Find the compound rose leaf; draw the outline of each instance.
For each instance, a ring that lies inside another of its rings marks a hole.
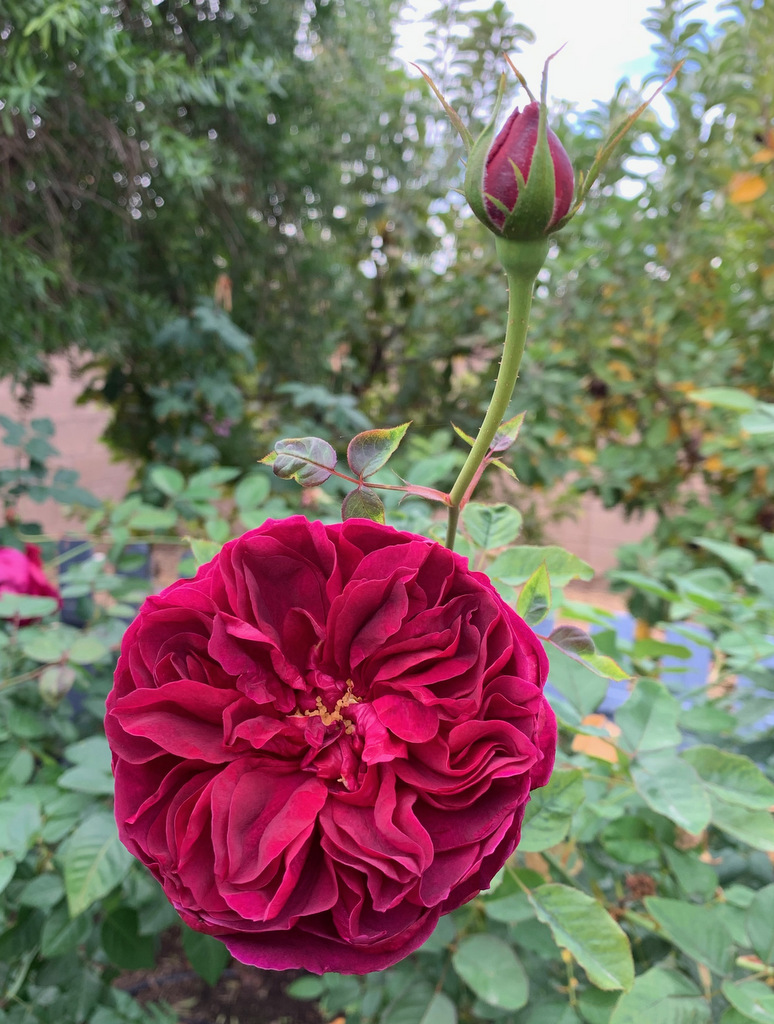
[[[383,467],[399,445],[410,425],[410,421],[392,428],[378,428],[359,433],[350,442],[347,449],[347,459],[350,467],[355,474],[362,479],[369,477]]]

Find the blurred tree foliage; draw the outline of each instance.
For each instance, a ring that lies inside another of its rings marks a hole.
[[[4,325],[0,370],[27,387],[47,378],[46,356],[66,349],[91,355],[92,382],[86,394],[104,398],[116,412],[107,436],[121,452],[189,467],[214,461],[248,464],[257,454],[249,432],[285,407],[294,422],[300,409],[338,431],[351,427],[354,405],[379,414],[385,405],[422,405],[427,415],[446,408],[452,356],[470,348],[450,317],[443,283],[432,303],[435,319],[415,310],[438,274],[432,259],[448,260],[449,225],[428,215],[428,204],[448,191],[444,162],[433,164],[433,127],[442,123],[433,101],[392,56],[399,0],[271,0],[183,0],[157,3],[0,1],[0,268],[0,316]],[[528,36],[501,5],[479,18],[473,64],[493,65],[498,47]],[[254,339],[251,353],[238,340],[240,330]]]
[[[607,507],[618,506],[628,514],[652,509],[658,516],[657,539],[664,546],[702,534],[749,544],[774,527],[774,482],[760,463],[748,458],[744,436],[729,445],[726,412],[696,401],[691,393],[707,386],[734,386],[764,400],[774,397],[774,15],[771,5],[747,0],[722,5],[720,23],[712,27],[690,17],[695,4],[666,0],[647,23],[656,36],[656,80],[685,59],[660,120],[652,111],[639,121],[629,145],[634,155],[609,168],[586,212],[559,238],[561,248],[550,267],[550,299],[538,304],[535,337],[522,380],[533,414],[532,440],[539,442],[518,467],[525,482],[550,482],[562,473],[574,473],[574,487],[597,494]],[[587,163],[596,137],[632,100],[622,89],[608,109],[574,116],[576,167]]]

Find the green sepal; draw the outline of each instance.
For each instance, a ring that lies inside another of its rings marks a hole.
[[[502,102],[507,78],[502,73],[499,83],[493,111],[490,120],[473,145],[468,158],[464,183],[464,193],[467,201],[476,217],[491,231],[498,233],[487,212],[484,193],[484,180],[487,158],[495,137],[496,122]]]
[[[465,145],[467,152],[470,153],[473,143],[473,139],[471,134],[467,127],[454,109],[448,102],[430,77],[420,66],[415,63],[411,65],[416,68],[429,85],[441,104],[450,120],[460,135]]]

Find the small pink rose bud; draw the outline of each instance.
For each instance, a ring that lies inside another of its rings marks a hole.
[[[561,143],[553,131],[546,129],[550,161],[534,160],[540,139],[540,103],[535,101],[527,105],[523,111],[514,110],[492,144],[486,158],[483,188],[488,216],[495,227],[503,236],[517,239],[544,235],[570,211],[574,193],[574,177],[571,162]],[[514,217],[509,217],[505,211],[512,212],[518,203],[519,209]]]

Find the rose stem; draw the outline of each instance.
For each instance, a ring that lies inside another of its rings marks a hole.
[[[513,393],[525,345],[535,280],[546,258],[549,242],[543,238],[531,242],[511,241],[498,237],[496,241],[497,254],[506,272],[508,284],[508,314],[503,353],[493,393],[486,414],[470,452],[450,492],[446,546],[453,550],[461,506],[470,498],[469,489],[476,479],[477,473],[504,418]]]

